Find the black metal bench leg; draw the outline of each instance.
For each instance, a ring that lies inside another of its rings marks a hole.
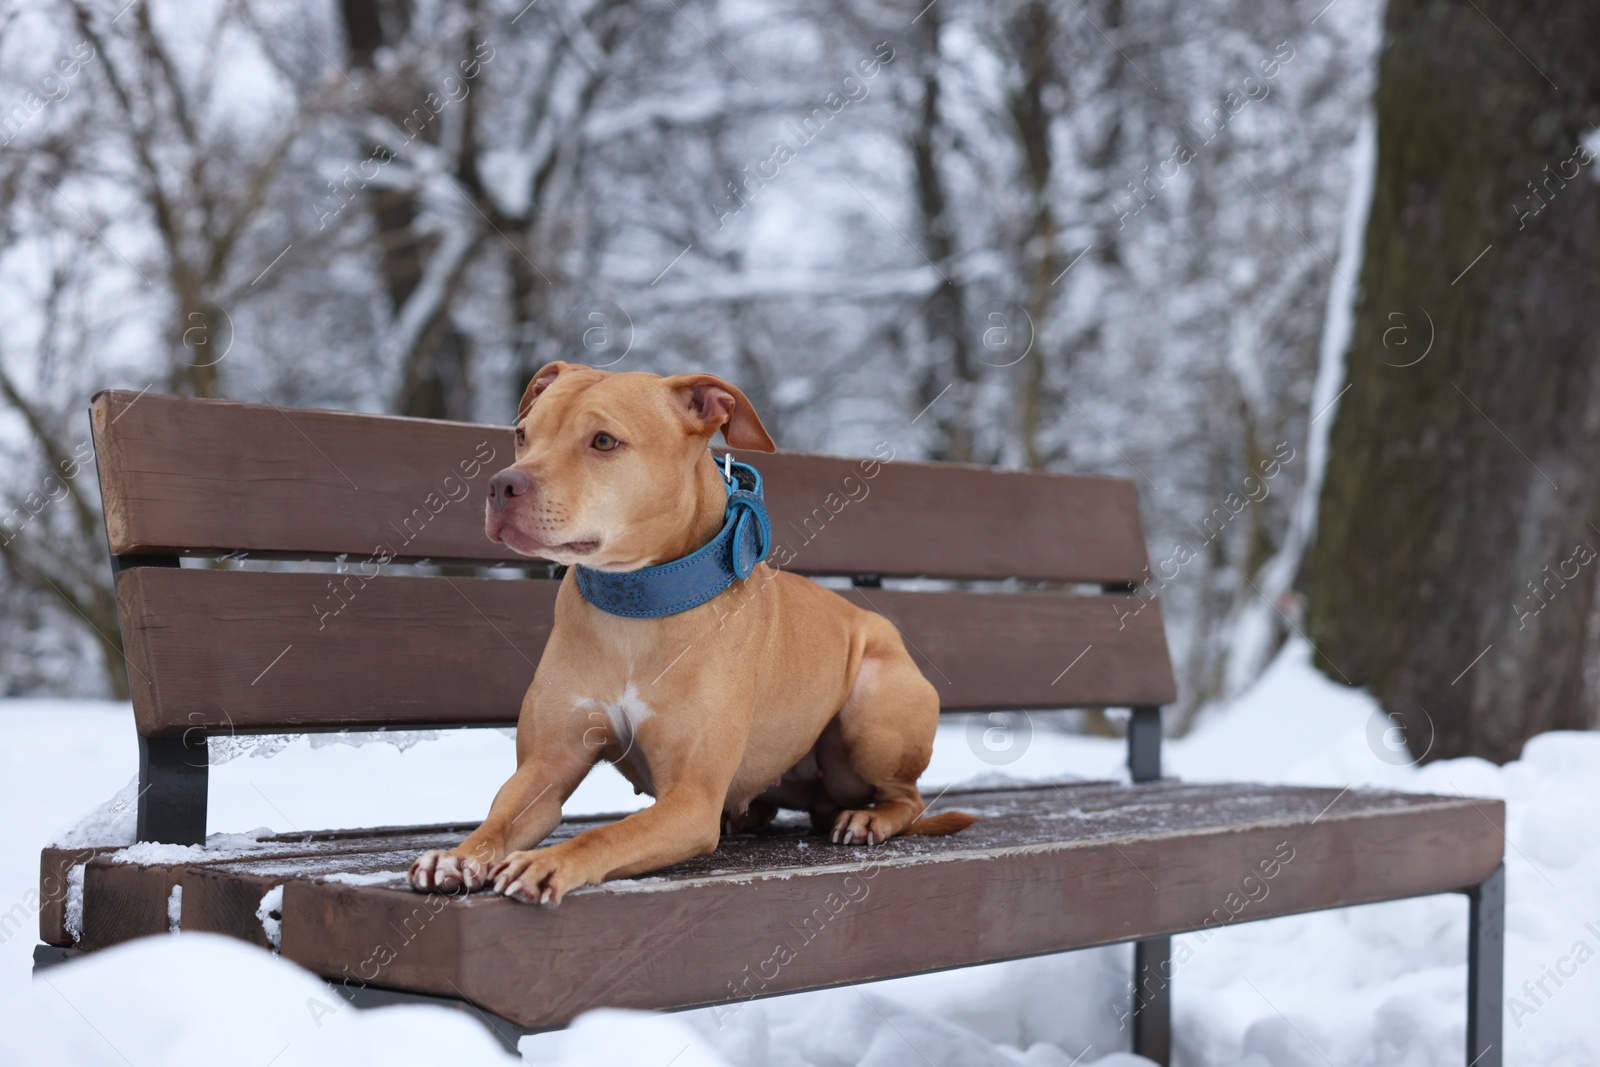
[[[137,810],[137,840],[186,845],[205,844],[209,761],[206,738],[195,730],[178,737],[139,738],[139,794]]]
[[[1503,1067],[1503,1011],[1505,896],[1505,868],[1503,864],[1487,880],[1469,891],[1468,993],[1466,1062],[1471,1067]]]
[[[1162,731],[1161,710],[1158,705],[1132,708],[1128,726],[1127,755],[1131,781],[1136,782],[1152,781],[1161,779],[1161,753]]]
[[[1158,937],[1135,942],[1134,985],[1132,1011],[1133,1036],[1132,1051],[1165,1067],[1170,1063],[1171,1043],[1171,937]],[[1133,707],[1128,729],[1128,763],[1131,780],[1136,783],[1159,780],[1161,776],[1162,721],[1159,706]]]
[[[1132,1051],[1165,1067],[1170,1063],[1171,1045],[1171,937],[1158,937],[1139,941],[1134,944],[1135,957],[1132,1026]]]

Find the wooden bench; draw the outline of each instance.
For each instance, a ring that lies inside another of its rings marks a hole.
[[[1500,1064],[1504,809],[1499,801],[1326,788],[1191,784],[1160,777],[1160,706],[1175,697],[1159,606],[1141,591],[1148,566],[1134,485],[1121,480],[902,462],[883,453],[874,461],[794,454],[750,457],[765,474],[779,561],[799,573],[850,578],[849,596],[894,620],[949,711],[1129,707],[1129,783],[1080,781],[952,791],[937,801],[983,817],[951,838],[898,838],[874,849],[834,845],[792,823],[725,839],[713,854],[643,877],[578,891],[554,912],[487,895],[440,897],[409,892],[403,873],[419,850],[457,843],[470,826],[395,828],[274,836],[234,850],[145,850],[140,863],[113,847],[45,850],[41,863],[41,940],[69,951],[91,950],[180,924],[277,947],[360,1003],[433,997],[468,1003],[504,1036],[557,1026],[596,1006],[668,1009],[739,1003],[763,996],[1123,942],[1135,944],[1132,1008],[1123,1018],[1135,1051],[1168,1063],[1172,935],[1295,913],[1452,891],[1471,899],[1466,1059],[1477,1067]],[[206,840],[207,737],[230,734],[512,725],[551,623],[552,569],[516,556],[482,536],[484,483],[513,455],[510,429],[110,391],[92,402],[94,437],[140,748],[139,841],[197,845]],[[215,558],[346,562],[346,573],[219,567]],[[885,588],[885,578],[965,579],[966,589]],[[394,576],[393,563],[455,564],[440,576]],[[69,873],[82,866],[81,909],[67,907]],[[462,566],[506,568],[502,576],[463,576]],[[558,839],[596,821],[577,817],[562,824]]]

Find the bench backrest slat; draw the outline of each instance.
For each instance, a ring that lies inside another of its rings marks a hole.
[[[456,726],[513,724],[550,628],[556,581],[346,576],[142,567],[118,575],[118,590],[139,731],[144,737],[180,734],[197,728],[215,734],[334,728]],[[1174,698],[1159,610],[1135,597],[1088,597],[870,589],[844,593],[860,605],[880,611],[896,623],[946,710],[1161,704]]]
[[[91,411],[137,728],[146,739],[309,730],[513,724],[552,625],[556,581],[526,576],[527,561],[488,541],[482,531],[485,482],[513,458],[509,428],[109,391],[97,395]],[[1097,592],[1130,587],[1148,573],[1135,487],[1125,480],[901,461],[884,452],[876,461],[787,453],[750,457],[764,473],[775,534],[774,561],[795,572],[857,578],[845,595],[895,622],[946,711],[1158,705],[1174,700],[1175,687],[1158,605],[1142,595]],[[1031,580],[1093,584],[1096,593],[884,588],[861,576]],[[179,566],[177,556],[237,553],[287,559],[347,558],[342,572]],[[389,559],[519,565],[497,577],[397,575]]]
[[[527,562],[482,534],[486,480],[513,458],[510,428],[108,391],[96,396],[92,411],[110,546],[114,555],[216,555],[239,551],[270,557],[327,558],[346,553],[354,563],[382,553],[404,560]],[[779,557],[795,573],[1001,579],[1010,577],[1121,585],[1145,578],[1147,558],[1135,487],[1126,480],[957,466],[783,453],[750,457],[764,473]]]

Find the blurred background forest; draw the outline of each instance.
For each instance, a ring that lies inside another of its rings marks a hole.
[[[834,0],[799,6],[760,0],[207,0],[16,0],[0,16],[0,655],[3,694],[120,695],[125,690],[85,417],[88,396],[105,386],[452,419],[508,422],[530,371],[555,358],[664,374],[705,368],[739,383],[783,448],[864,454],[886,439],[900,456],[1110,474],[1138,481],[1183,695],[1170,729],[1248,684],[1304,616],[1303,579],[1353,332],[1377,322],[1382,343],[1349,365],[1410,367],[1434,341],[1412,302],[1399,335],[1387,305],[1356,311],[1363,238],[1372,204],[1382,107],[1373,107],[1385,12],[1378,0],[1062,0]]]

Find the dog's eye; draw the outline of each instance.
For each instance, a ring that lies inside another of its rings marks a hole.
[[[526,443],[526,431],[520,424],[515,431],[515,443],[518,448],[523,447]]]
[[[615,449],[619,443],[616,439],[607,433],[602,432],[596,434],[591,442],[591,446],[597,450],[602,451],[610,451]]]

